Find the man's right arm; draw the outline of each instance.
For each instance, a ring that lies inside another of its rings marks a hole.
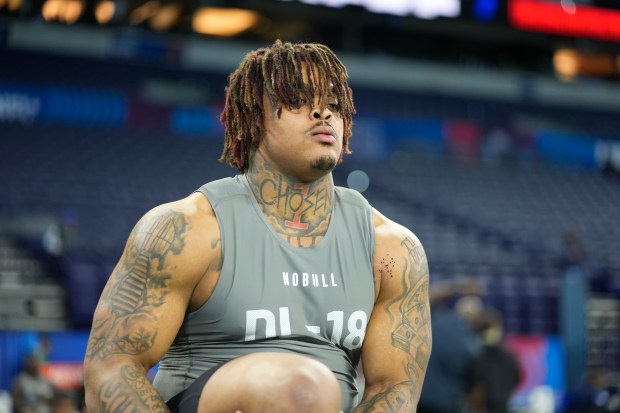
[[[158,207],[146,214],[135,227],[128,240],[125,249],[104,290],[95,311],[84,364],[86,399],[89,412],[164,412],[169,410],[146,376],[148,370],[156,364],[171,344],[183,320],[189,304],[192,292],[208,267],[208,254],[203,254],[207,249],[194,227],[200,228],[202,224],[193,219],[196,215],[191,207],[188,214],[186,203],[180,202]],[[195,253],[202,249],[203,255]]]

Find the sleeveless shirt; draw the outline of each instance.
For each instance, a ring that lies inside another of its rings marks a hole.
[[[291,352],[310,357],[323,363],[333,371],[341,386],[343,412],[349,412],[357,403],[356,370],[367,324],[374,304],[374,289],[373,276],[374,228],[370,205],[357,191],[335,186],[333,209],[328,229],[323,239],[310,247],[295,247],[280,237],[266,219],[244,174],[207,183],[198,189],[210,202],[215,212],[220,230],[223,262],[220,276],[212,295],[198,310],[187,314],[173,343],[161,361],[153,384],[166,401],[183,390],[209,368],[239,356],[257,352]],[[303,211],[326,200],[317,193],[315,199],[283,199]]]

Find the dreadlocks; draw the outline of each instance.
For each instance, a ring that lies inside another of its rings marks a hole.
[[[299,108],[306,102],[313,102],[316,95],[321,109],[326,107],[330,98],[336,98],[340,106],[339,111],[344,123],[343,144],[343,153],[350,153],[348,146],[349,138],[352,134],[352,116],[355,112],[352,97],[352,92],[348,84],[348,74],[345,67],[328,47],[317,43],[299,44],[283,43],[278,39],[271,47],[258,49],[247,54],[238,67],[230,76],[226,94],[225,106],[220,118],[225,127],[225,144],[220,160],[226,162],[243,173],[249,169],[249,156],[258,146],[264,130],[264,118],[265,112],[263,97],[265,92],[273,107]],[[304,67],[308,78],[304,81]]]

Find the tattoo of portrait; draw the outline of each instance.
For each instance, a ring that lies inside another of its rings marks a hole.
[[[136,413],[145,411],[158,412],[168,411],[168,409],[158,393],[153,389],[145,375],[136,368],[132,366],[125,365],[121,367],[120,374],[120,379],[110,381],[102,383],[99,392],[99,407],[101,412],[128,413]]]
[[[190,226],[183,213],[169,212],[148,219],[131,234],[123,259],[115,271],[113,280],[102,296],[102,300],[110,310],[110,316],[97,321],[93,325],[87,356],[105,358],[112,354],[139,354],[151,348],[156,338],[157,332],[155,328],[141,327],[141,319],[153,319],[152,310],[162,305],[170,290],[169,283],[171,276],[166,270],[167,258],[170,254],[179,255],[185,247],[185,235]]]

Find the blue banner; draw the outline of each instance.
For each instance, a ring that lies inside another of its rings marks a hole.
[[[42,121],[101,126],[120,126],[124,124],[128,111],[127,97],[122,93],[89,89],[50,86],[42,87],[37,87],[14,84],[0,83],[0,122],[9,122],[30,123],[36,121]]]

